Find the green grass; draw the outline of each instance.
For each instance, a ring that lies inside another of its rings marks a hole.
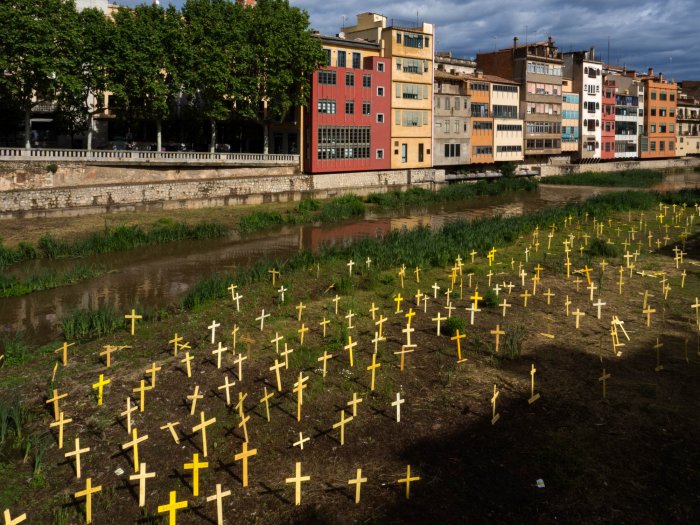
[[[83,280],[95,277],[104,273],[104,269],[82,265],[66,271],[58,272],[49,270],[33,273],[22,279],[15,275],[7,274],[0,275],[0,297],[8,297],[19,296],[38,291],[76,283]]]
[[[609,172],[605,173],[593,172],[585,172],[560,176],[548,177],[546,180],[546,184],[565,185],[599,186],[606,187],[651,187],[661,182],[663,177],[663,173],[655,170],[637,169],[618,172]]]
[[[8,248],[0,244],[0,267],[4,267],[24,261],[36,258],[46,258],[50,259],[65,258],[74,258],[97,254],[128,250],[141,246],[161,244],[186,239],[204,239],[221,237],[229,234],[226,226],[216,223],[203,223],[193,226],[165,219],[160,219],[147,230],[137,226],[128,226],[106,227],[103,231],[94,233],[84,238],[73,240],[65,240],[59,239],[49,234],[42,236],[39,240],[36,247],[25,243],[14,249]]]
[[[15,364],[21,364],[25,362],[29,351],[29,347],[25,340],[23,332],[16,332],[6,335],[0,336],[0,346],[3,350],[4,360],[8,365]]]
[[[61,320],[61,327],[63,335],[66,341],[77,341],[93,339],[101,336],[110,334],[125,326],[123,317],[110,307],[102,306],[95,310],[83,309],[76,310],[65,317]]]
[[[242,217],[240,221],[239,228],[242,233],[249,233],[257,231],[265,230],[283,225],[286,221],[281,214],[277,212],[261,211],[255,211]]]

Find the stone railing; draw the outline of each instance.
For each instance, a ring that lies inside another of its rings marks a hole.
[[[299,155],[285,154],[237,153],[183,152],[163,152],[128,150],[92,150],[43,148],[31,149],[0,147],[0,161],[74,162],[123,163],[203,164],[260,165],[290,165],[299,163]]]

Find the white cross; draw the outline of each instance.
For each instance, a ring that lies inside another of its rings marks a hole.
[[[434,284],[432,287],[432,288],[434,291],[434,299],[438,298],[437,297],[437,293],[440,289],[440,287],[436,284],[438,283],[434,283]]]
[[[350,260],[347,264],[347,265],[349,269],[349,275],[352,276],[352,268],[354,265],[355,264],[353,260]]]
[[[288,290],[283,286],[282,285],[278,291],[281,295],[281,302],[284,303],[285,301],[285,292]]]
[[[497,298],[499,295],[499,291],[500,293],[501,288],[497,283],[496,286],[492,289],[496,292]]]
[[[593,306],[597,307],[597,319],[601,319],[601,307],[607,304],[605,302],[601,302],[600,297],[596,303],[593,303]]]
[[[265,311],[263,308],[261,314],[258,318],[255,319],[257,322],[259,319],[260,323],[260,330],[263,331],[264,326],[264,322],[265,318],[270,317],[270,314],[265,315]]]
[[[400,423],[400,419],[401,413],[400,407],[405,401],[405,399],[401,399],[400,393],[396,393],[396,401],[392,402],[391,405],[396,407],[396,421]]]
[[[474,317],[476,312],[480,312],[481,310],[475,307],[474,303],[472,303],[470,307],[464,309],[470,312],[470,324],[473,325],[474,323]]]
[[[243,295],[242,295],[237,292],[236,293],[235,297],[233,297],[233,299],[236,303],[236,306],[237,312],[240,312],[240,306],[239,302],[243,297]]]
[[[211,325],[207,327],[211,332],[211,344],[215,344],[215,334],[216,330],[220,325],[220,323],[218,323],[214,320],[213,320]]]
[[[370,267],[372,261],[371,258],[368,257],[366,260],[367,269],[368,268]]]

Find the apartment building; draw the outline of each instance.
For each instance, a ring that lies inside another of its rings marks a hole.
[[[520,88],[516,82],[491,76],[487,78],[490,85],[490,112],[493,118],[494,128],[494,162],[519,162],[523,160],[523,121],[519,113],[520,99]]]
[[[573,156],[578,155],[580,132],[579,122],[580,106],[580,94],[573,91],[573,79],[562,78],[562,125],[561,129],[562,145],[562,154],[569,154]]]
[[[471,124],[470,144],[471,148],[470,159],[470,164],[489,164],[494,162],[494,150],[493,146],[494,132],[494,124],[491,112],[491,89],[490,84],[481,72],[473,75],[462,75],[466,82],[466,91],[470,100]]]
[[[562,99],[562,81],[563,63],[562,56],[551,37],[547,41],[520,45],[516,36],[512,47],[491,52],[479,53],[476,60],[478,69],[485,73],[513,81],[519,85],[520,111],[524,118],[524,159],[529,162],[546,162],[553,156],[558,156],[562,153],[561,140],[562,117],[561,113]]]
[[[312,78],[311,98],[305,114],[304,145],[304,172],[311,173],[344,172],[390,169],[391,165],[390,158],[391,102],[390,98],[391,76],[389,59],[381,57],[379,44],[360,40],[348,40],[343,37],[320,36],[328,66],[316,71]]]
[[[345,28],[344,34],[349,41],[358,38],[380,45],[380,56],[391,60],[391,146],[390,151],[391,169],[426,168],[433,166],[432,144],[433,116],[432,112],[433,100],[433,61],[434,29],[432,24],[422,22],[406,22],[395,20],[388,20],[385,16],[374,13],[357,14],[357,22],[355,26]]]
[[[677,103],[677,140],[677,156],[700,155],[700,98],[690,96],[684,93],[680,93]]]
[[[441,71],[456,74],[472,74],[476,72],[477,66],[475,61],[470,59],[454,57],[451,51],[445,52],[436,52],[434,58],[434,66],[436,71]]]
[[[624,67],[606,64],[604,68],[604,80],[615,82],[615,159],[622,159],[637,158],[639,154],[639,142],[644,130],[644,85],[637,76],[635,72]]]
[[[434,131],[433,129],[435,148],[433,159],[435,166],[451,166],[468,164],[470,160],[470,129],[471,125],[470,116],[471,108],[465,85],[465,80],[459,75],[438,70],[434,74]]]
[[[612,79],[603,79],[602,108],[601,151],[600,156],[602,160],[613,160],[615,157],[615,140],[616,130],[615,117],[616,95],[616,82]]]
[[[640,139],[640,155],[642,159],[665,158],[677,156],[676,149],[676,114],[678,90],[678,85],[665,79],[662,74],[655,75],[653,69],[649,68],[647,74],[639,76],[645,87],[645,101],[646,111],[644,115],[644,133]]]
[[[592,47],[590,50],[563,53],[565,77],[573,79],[573,89],[581,94],[581,106],[579,119],[580,135],[578,158],[582,161],[597,159],[601,159],[602,127],[602,63],[595,58],[595,51]]]

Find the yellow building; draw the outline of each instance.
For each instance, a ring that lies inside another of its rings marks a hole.
[[[347,39],[359,38],[380,44],[381,56],[392,59],[391,113],[391,165],[392,169],[421,168],[428,168],[432,166],[432,134],[433,64],[434,29],[432,24],[394,21],[388,22],[385,16],[373,13],[362,13],[357,16],[357,25],[345,29],[344,34]]]

